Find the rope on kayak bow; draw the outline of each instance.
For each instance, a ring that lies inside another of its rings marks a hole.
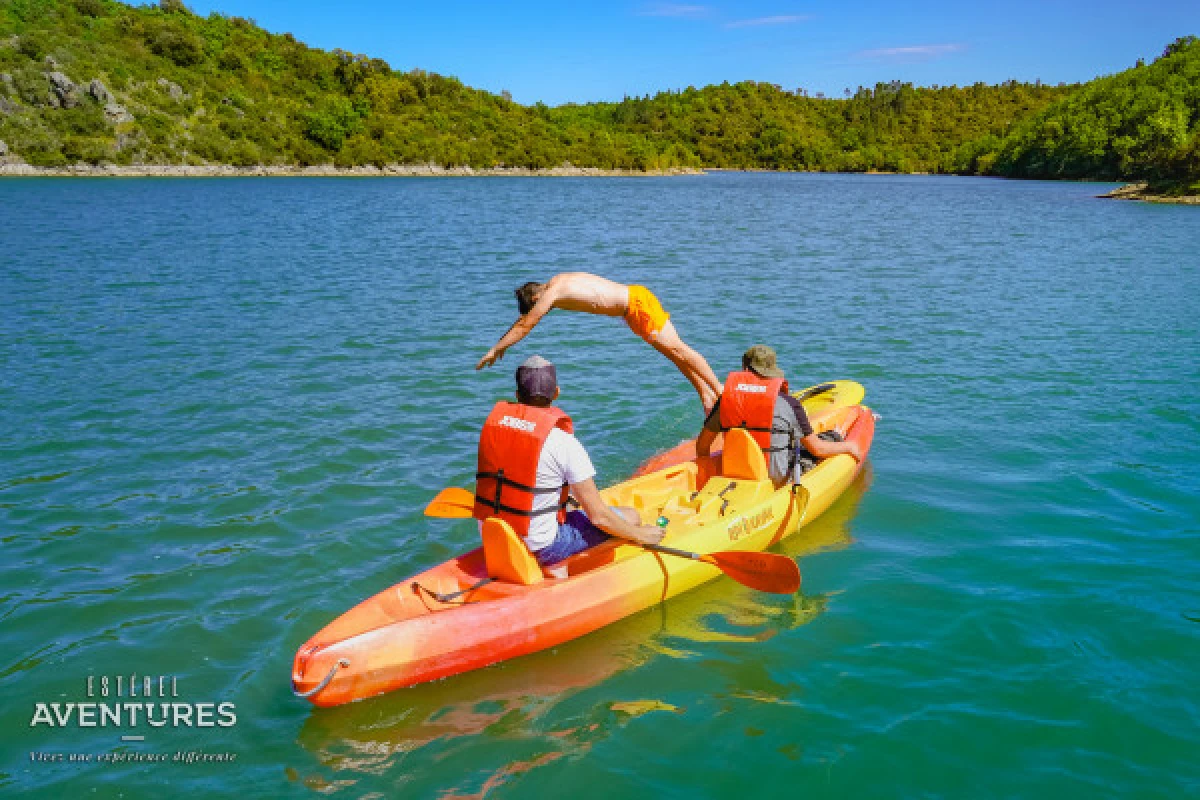
[[[339,668],[349,667],[350,663],[347,659],[341,658],[332,666],[329,672],[321,682],[317,686],[310,690],[303,692],[297,691],[293,682],[293,692],[297,697],[304,698],[310,697],[318,693],[324,689],[330,684]]]

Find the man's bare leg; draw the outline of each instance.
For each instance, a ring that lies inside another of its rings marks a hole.
[[[723,387],[706,360],[697,352],[682,341],[672,323],[668,320],[657,336],[649,340],[651,345],[675,364],[696,390],[700,398],[706,414],[710,411],[719,398]]]
[[[691,370],[689,365],[674,353],[659,349],[669,359],[690,383],[699,396],[706,413],[711,409],[711,404],[715,402],[713,394],[707,385]]]

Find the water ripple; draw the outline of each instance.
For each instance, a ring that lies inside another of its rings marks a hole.
[[[1097,186],[927,177],[724,174],[666,180],[250,181],[0,181],[0,544],[0,685],[5,711],[0,785],[20,793],[267,794],[559,796],[768,796],[1191,796],[1200,790],[1195,569],[1200,539],[1200,383],[1196,209],[1094,201]],[[554,314],[491,371],[471,368],[514,319],[512,286],[565,269],[587,269],[654,289],[686,339],[723,374],[753,342],[772,343],[794,386],[842,376],[866,383],[869,402],[882,412],[869,478],[782,551],[801,558],[806,593],[797,599],[762,597],[725,580],[550,652],[350,707],[315,713],[286,691],[291,655],[306,636],[360,599],[477,543],[473,523],[426,520],[421,508],[439,488],[472,482],[477,428],[492,402],[513,392],[512,368],[534,351],[558,363],[563,400],[606,483],[627,475],[648,455],[694,434],[702,419],[692,389],[618,320]],[[91,731],[29,731],[29,700],[75,697],[85,675],[132,671],[179,674],[191,697],[237,701],[239,725],[210,733],[175,731],[169,747],[240,752],[238,769],[154,771],[30,765],[19,757],[29,749],[96,749]],[[696,771],[696,753],[721,753]]]

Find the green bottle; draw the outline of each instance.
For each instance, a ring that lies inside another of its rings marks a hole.
[[[659,516],[656,521],[656,525],[661,528],[665,529],[669,523],[669,519],[664,516]]]

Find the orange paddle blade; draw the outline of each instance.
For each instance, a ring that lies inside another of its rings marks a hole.
[[[473,515],[475,498],[472,492],[465,489],[454,487],[449,487],[439,492],[427,506],[424,512],[426,516],[442,518],[467,518]]]
[[[799,590],[801,585],[801,575],[798,565],[792,558],[776,554],[758,552],[724,551],[710,554],[701,559],[716,566],[731,578],[746,586],[761,591],[783,594],[793,594]]]

